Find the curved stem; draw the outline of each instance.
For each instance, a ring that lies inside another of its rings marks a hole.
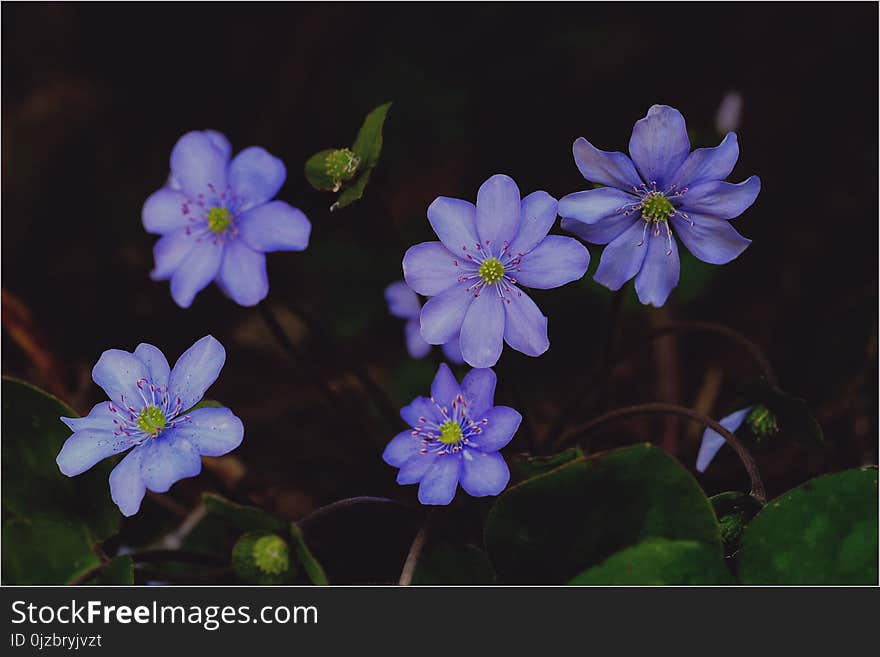
[[[418,563],[418,560],[424,547],[428,533],[428,526],[427,521],[419,530],[412,543],[402,570],[398,584],[401,586],[410,586]]]
[[[670,414],[692,419],[700,422],[717,432],[736,452],[744,466],[750,478],[752,489],[752,495],[762,502],[766,502],[766,492],[756,463],[751,455],[735,435],[724,427],[718,422],[708,416],[688,408],[671,404],[659,403],[649,403],[614,410],[579,426],[563,435],[557,442],[557,448],[561,449],[581,436],[595,430],[604,425],[621,419],[643,415],[664,414]]]
[[[700,322],[682,321],[670,323],[656,330],[649,335],[648,339],[652,340],[669,334],[685,332],[699,332],[712,333],[726,338],[738,344],[747,351],[762,373],[771,385],[778,385],[774,370],[758,345],[737,331],[724,325],[711,322]]]
[[[390,504],[406,508],[410,508],[404,503],[390,498],[366,496],[360,496],[339,500],[316,509],[295,523],[302,531],[310,524],[317,520],[338,510],[362,504]]]

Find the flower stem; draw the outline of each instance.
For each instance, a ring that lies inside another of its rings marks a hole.
[[[751,455],[735,435],[709,416],[688,408],[671,404],[659,403],[649,403],[617,409],[576,427],[562,436],[557,442],[556,447],[560,449],[577,440],[580,436],[585,435],[606,424],[626,418],[643,415],[670,414],[688,418],[698,421],[717,432],[736,452],[744,466],[750,478],[752,489],[752,495],[762,502],[766,502],[766,491],[756,463]]]
[[[295,523],[302,530],[317,520],[336,511],[346,508],[363,504],[389,504],[399,506],[405,508],[410,508],[402,502],[390,498],[366,496],[359,496],[336,501],[316,509]]]
[[[422,551],[426,542],[428,534],[428,523],[426,522],[419,530],[412,543],[403,567],[398,584],[401,586],[410,586]]]

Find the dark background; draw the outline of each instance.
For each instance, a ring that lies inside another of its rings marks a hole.
[[[383,444],[398,431],[371,407],[353,370],[366,370],[398,405],[427,390],[436,363],[411,361],[404,351],[401,323],[387,315],[381,289],[401,275],[400,260],[407,245],[432,238],[424,210],[438,194],[474,200],[478,186],[494,172],[511,174],[525,194],[541,188],[558,197],[587,187],[572,160],[571,143],[582,135],[602,149],[625,150],[632,126],[655,103],[671,104],[685,114],[694,146],[718,144],[714,116],[726,92],[742,94],[741,156],[731,180],[759,174],[764,185],[756,203],[734,224],[753,244],[736,261],[717,268],[683,257],[682,282],[661,311],[636,305],[631,287],[616,340],[633,357],[612,367],[602,407],[578,409],[572,423],[620,405],[660,400],[691,406],[719,381],[707,411],[718,418],[733,410],[737,387],[758,373],[746,353],[716,337],[690,334],[646,344],[644,335],[665,322],[684,319],[722,322],[761,345],[787,391],[806,399],[825,430],[827,447],[808,450],[782,436],[756,456],[772,496],[817,474],[876,462],[877,237],[877,6],[872,4],[638,4],[346,5],[99,5],[3,3],[2,207],[3,371],[51,390],[85,413],[103,394],[90,380],[90,368],[104,349],[151,342],[173,359],[209,331],[227,347],[227,366],[210,394],[240,414],[247,429],[244,445],[231,457],[209,462],[204,476],[180,483],[163,498],[150,497],[122,534],[122,542],[147,541],[210,488],[295,519],[341,496],[386,494],[413,502],[416,488],[395,486],[395,472],[378,458]],[[289,177],[279,196],[306,211],[314,226],[309,250],[269,256],[270,305],[310,359],[294,366],[279,349],[256,310],[237,306],[210,286],[187,311],[173,304],[167,284],[149,281],[154,240],[139,223],[142,203],[167,177],[169,152],[180,134],[205,127],[224,131],[236,149],[260,144],[285,161]],[[581,386],[598,357],[610,294],[590,279],[533,296],[550,319],[551,350],[537,361],[506,349],[499,364],[499,402],[519,407],[528,422],[507,453],[512,455],[546,432],[566,397]],[[330,215],[332,196],[309,188],[301,171],[306,158],[319,149],[350,144],[365,113],[388,99],[395,101],[385,127],[385,151],[362,201]],[[660,443],[691,467],[699,444],[700,427],[661,418],[621,423],[595,436],[594,449],[647,440]],[[709,493],[745,487],[748,480],[731,450],[724,449],[701,481]],[[328,411],[314,384],[316,372],[345,404]],[[384,551],[389,564],[399,567],[400,551]],[[404,552],[412,533],[404,527],[400,540]],[[594,270],[601,250],[590,246]]]

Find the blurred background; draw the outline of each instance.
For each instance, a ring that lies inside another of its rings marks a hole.
[[[561,289],[533,294],[549,321],[551,350],[537,361],[506,349],[500,362],[498,402],[518,407],[528,419],[507,454],[540,448],[571,393],[603,386],[601,398],[570,412],[568,427],[622,405],[660,400],[700,409],[719,419],[735,408],[737,389],[760,373],[744,351],[717,336],[689,333],[647,342],[649,332],[674,320],[722,322],[758,343],[776,370],[782,389],[806,400],[825,431],[826,446],[809,450],[780,435],[756,455],[771,497],[817,474],[877,462],[877,6],[872,4],[740,5],[589,4],[395,5],[100,5],[3,3],[2,205],[3,372],[45,387],[83,413],[103,397],[89,373],[102,350],[151,342],[173,359],[206,332],[227,346],[227,365],[210,395],[232,408],[247,426],[244,444],[234,455],[208,462],[204,476],[177,484],[167,496],[147,498],[139,516],[126,522],[120,542],[142,544],[171,527],[210,489],[295,520],[328,501],[355,495],[389,495],[412,503],[416,487],[399,488],[380,456],[383,444],[404,426],[390,423],[362,382],[369,378],[395,407],[426,391],[441,353],[415,362],[405,352],[402,322],[388,315],[382,288],[401,277],[400,259],[408,245],[433,238],[424,211],[438,194],[474,200],[478,186],[493,173],[509,173],[525,194],[541,188],[557,197],[588,188],[571,159],[571,143],[581,135],[605,150],[625,150],[633,124],[656,102],[682,110],[695,146],[717,145],[726,129],[737,129],[742,153],[731,180],[758,174],[764,183],[757,201],[734,225],[754,243],[730,265],[714,268],[683,254],[682,281],[664,309],[641,307],[628,287],[606,381],[588,381],[602,350],[611,294],[590,279],[601,251],[593,245],[590,275]],[[256,309],[236,306],[211,285],[187,311],[173,304],[167,284],[149,280],[154,240],[139,223],[142,203],[166,179],[171,148],[184,131],[208,128],[224,131],[236,150],[259,144],[285,161],[289,175],[279,197],[304,210],[314,224],[309,250],[269,256],[270,305],[307,358],[291,363]],[[311,190],[302,173],[306,158],[320,149],[350,145],[366,112],[385,101],[394,101],[385,126],[385,149],[362,201],[330,214],[333,195]],[[610,426],[593,437],[592,450],[646,441],[660,444],[692,468],[702,428],[677,419],[643,418]],[[413,534],[411,525],[387,521],[400,534],[399,549],[361,547],[336,561],[353,579],[382,579],[381,568],[397,569]],[[700,482],[709,493],[746,487],[748,480],[732,450],[724,449]],[[331,389],[338,405],[329,409],[315,383],[317,376]],[[332,543],[362,533],[351,526],[333,530]]]

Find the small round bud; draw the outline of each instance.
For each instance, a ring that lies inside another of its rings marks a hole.
[[[356,173],[361,160],[348,148],[332,150],[326,157],[325,164],[325,172],[334,182],[334,192],[339,190],[344,182],[352,179]]]
[[[770,409],[763,405],[757,405],[751,410],[746,418],[746,423],[758,441],[760,441],[773,435],[778,431],[778,426],[776,417]]]
[[[236,543],[232,552],[232,564],[237,575],[245,582],[257,584],[280,584],[290,581],[294,574],[295,570],[291,561],[289,548],[285,540],[275,534],[260,532],[251,532],[241,536]]]

